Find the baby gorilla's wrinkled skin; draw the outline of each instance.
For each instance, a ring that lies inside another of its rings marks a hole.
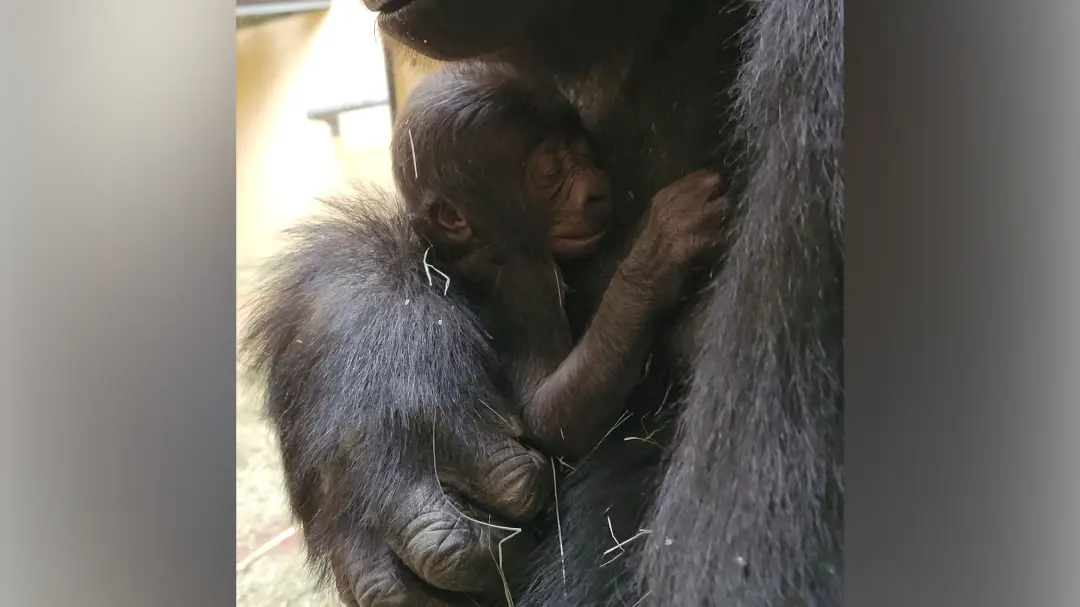
[[[717,247],[716,232],[727,208],[718,176],[705,172],[694,173],[657,194],[659,211],[648,218],[640,238],[607,287],[598,310],[575,346],[562,304],[565,287],[557,263],[577,261],[598,251],[610,226],[612,207],[608,175],[596,165],[587,133],[567,100],[553,90],[531,86],[509,70],[481,64],[462,64],[425,78],[404,105],[392,144],[395,177],[419,235],[433,244],[429,255],[450,278],[483,321],[520,408],[527,439],[549,455],[578,458],[594,447],[623,411],[623,402],[641,373],[658,321],[676,305],[692,264]]]

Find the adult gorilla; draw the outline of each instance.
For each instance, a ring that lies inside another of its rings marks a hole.
[[[501,558],[517,605],[807,605],[839,605],[842,587],[842,169],[842,1],[831,0],[365,0],[387,34],[423,54],[443,60],[478,58],[511,62],[532,76],[558,83],[576,103],[601,142],[621,217],[606,256],[587,267],[567,270],[568,310],[580,331],[654,192],[690,171],[708,167],[730,176],[738,209],[731,249],[703,294],[673,324],[630,402],[634,414],[558,486],[560,534],[552,523],[531,560],[509,541]],[[300,244],[279,267],[247,343],[269,375],[270,409],[280,435],[292,502],[315,560],[329,563],[346,602],[353,604],[441,605],[484,600],[480,591],[501,584],[491,565],[496,543],[507,531],[478,523],[489,519],[507,528],[549,506],[553,476],[540,457],[512,440],[514,430],[478,413],[477,401],[508,418],[484,348],[447,338],[475,331],[468,318],[422,293],[428,284],[387,275],[343,210],[339,217],[300,231]]]

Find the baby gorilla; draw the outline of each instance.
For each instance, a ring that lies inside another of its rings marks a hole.
[[[613,218],[612,198],[607,175],[595,162],[590,136],[570,102],[558,92],[521,79],[505,66],[458,64],[429,76],[415,88],[402,109],[392,141],[393,172],[416,232],[430,243],[425,262],[448,276],[487,329],[521,410],[528,437],[550,456],[580,457],[593,447],[616,420],[643,367],[657,322],[677,304],[692,265],[718,244],[715,237],[727,211],[719,176],[703,171],[689,175],[660,191],[633,247],[618,268],[584,334],[575,346],[563,307],[564,286],[559,264],[597,253]]]

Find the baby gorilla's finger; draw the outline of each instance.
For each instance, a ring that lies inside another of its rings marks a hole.
[[[552,498],[552,478],[550,461],[540,453],[527,448],[511,438],[480,437],[457,442],[463,452],[455,454],[458,464],[455,468],[439,469],[440,481],[461,493],[480,508],[505,520],[517,522],[528,522],[549,504]]]
[[[700,170],[690,174],[684,179],[688,190],[699,192],[702,196],[716,195],[722,193],[725,186],[725,180],[720,174],[707,170]]]
[[[702,226],[711,231],[718,229],[724,226],[729,218],[731,207],[730,200],[725,196],[721,195],[714,198],[709,199],[706,204],[706,218],[703,222]]]
[[[518,529],[485,522],[482,515],[467,514],[464,506],[442,491],[441,487],[433,483],[415,489],[406,497],[388,531],[387,541],[394,554],[420,579],[436,588],[447,591],[465,593],[489,593],[501,587],[501,578],[497,564],[500,542],[518,533]]]
[[[386,607],[390,606],[413,607],[451,607],[451,603],[445,602],[432,596],[404,570],[388,547],[378,544],[370,538],[363,545],[369,549],[352,551],[347,555],[339,551],[332,559],[332,569],[340,600],[348,607]]]

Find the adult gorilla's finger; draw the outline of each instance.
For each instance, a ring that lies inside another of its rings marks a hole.
[[[550,461],[540,453],[525,447],[513,439],[503,437],[461,441],[457,445],[465,452],[456,454],[457,466],[438,470],[441,481],[466,496],[474,505],[505,520],[517,522],[527,522],[534,518],[552,499],[553,480]]]
[[[451,607],[451,604],[430,595],[421,585],[410,579],[389,549],[372,541],[365,541],[363,551],[354,551],[346,555],[337,552],[331,563],[336,586],[342,603],[348,607]]]
[[[516,534],[516,530],[508,527],[482,523],[481,515],[473,516],[466,513],[466,508],[444,492],[440,486],[433,482],[413,489],[397,508],[397,513],[388,530],[387,541],[394,554],[421,580],[440,590],[464,593],[485,593],[501,587],[501,578],[496,564],[500,543],[506,538]]]

